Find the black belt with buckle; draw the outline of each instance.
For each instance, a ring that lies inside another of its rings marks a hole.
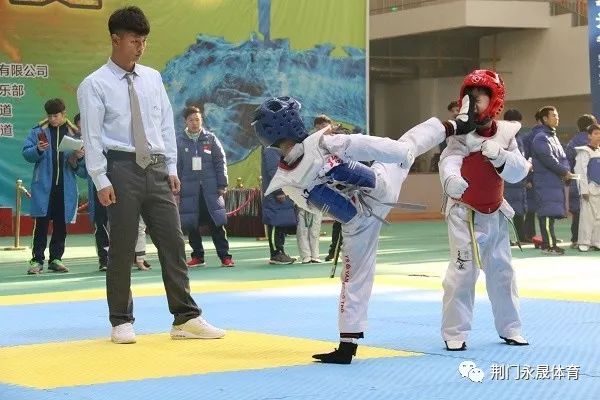
[[[136,158],[136,153],[132,152],[128,152],[115,150],[108,150],[106,153],[107,160],[127,160],[135,162]],[[150,165],[152,165],[160,163],[165,162],[166,158],[163,154],[150,154]]]

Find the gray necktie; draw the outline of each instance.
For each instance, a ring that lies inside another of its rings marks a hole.
[[[143,126],[140,106],[138,97],[134,89],[132,77],[133,73],[127,73],[126,77],[128,84],[132,122],[132,129],[135,149],[136,157],[136,163],[144,170],[150,163],[150,154],[148,145]]]

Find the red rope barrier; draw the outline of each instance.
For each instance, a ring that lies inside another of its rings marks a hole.
[[[250,194],[245,202],[240,205],[237,209],[231,211],[226,214],[229,218],[229,216],[234,216],[238,213],[244,208],[253,200],[256,195],[258,191],[254,190],[256,191],[251,191]]]
[[[89,210],[88,209],[88,202],[84,202],[86,203],[82,203],[77,209],[77,213],[81,213],[81,212]]]
[[[227,216],[235,216],[250,203],[254,198],[258,192],[259,191],[251,191],[248,197],[245,202],[241,204],[238,208],[229,212],[227,212]],[[77,212],[79,213],[87,210],[88,208],[88,202],[85,202],[78,207]]]

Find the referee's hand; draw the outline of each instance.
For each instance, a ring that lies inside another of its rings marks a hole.
[[[169,178],[169,185],[173,194],[178,194],[180,191],[180,181],[178,178],[178,176],[172,175],[170,175]]]
[[[97,195],[99,200],[102,205],[106,207],[112,204],[116,203],[116,196],[112,185],[104,188],[98,191]]]

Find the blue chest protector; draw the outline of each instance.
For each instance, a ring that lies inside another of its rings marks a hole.
[[[357,209],[350,197],[344,193],[345,189],[352,188],[367,188],[371,189],[375,187],[376,179],[374,171],[370,168],[355,161],[351,161],[334,167],[325,175],[331,179],[331,182],[326,183],[315,186],[309,193],[307,199],[308,203],[337,220],[343,223],[349,222],[357,213]]]
[[[588,166],[587,170],[588,180],[600,185],[600,158],[598,157],[594,157],[589,160]]]

